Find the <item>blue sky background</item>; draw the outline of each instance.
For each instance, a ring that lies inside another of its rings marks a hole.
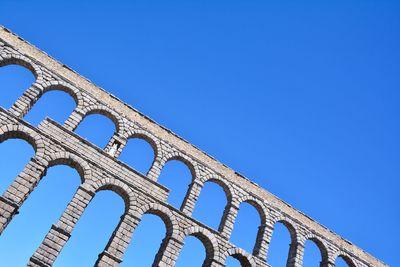
[[[400,258],[397,250],[400,222],[400,154],[400,75],[400,3],[396,1],[201,1],[108,1],[20,1],[2,0],[0,4],[0,23],[150,117],[316,220],[392,266],[400,266]],[[73,169],[63,166],[52,167],[0,239],[0,255],[7,266],[24,266],[51,226],[58,219],[79,184],[79,177]],[[85,212],[55,266],[91,266],[104,247],[123,210],[123,201],[114,193],[105,191],[98,194]],[[149,266],[165,233],[162,221],[155,216],[146,215],[136,232],[125,256],[123,266]],[[10,140],[0,145],[1,193],[5,190],[34,153],[24,141]],[[74,107],[74,102],[61,92],[50,92],[43,97],[25,118],[36,126],[46,115],[62,123]],[[8,108],[34,79],[28,71],[14,66],[0,68],[1,106]],[[222,188],[208,183],[195,208],[194,216],[215,229],[218,225],[225,199]],[[178,208],[191,178],[186,168],[177,162],[172,162],[162,173],[159,181],[172,189],[169,202]],[[258,214],[250,207],[243,206],[231,241],[248,250],[253,246]],[[104,146],[113,131],[113,123],[97,115],[91,115],[75,131],[100,146]],[[148,168],[152,150],[142,141],[134,139],[121,156],[122,160],[143,172]],[[290,241],[285,228],[279,225],[274,235],[268,260],[274,266],[283,266]],[[188,239],[177,266],[200,266],[204,253],[201,243],[193,237]],[[307,243],[304,266],[316,266],[319,257],[317,247]],[[37,209],[43,202],[47,209]],[[239,266],[232,261],[228,266]]]

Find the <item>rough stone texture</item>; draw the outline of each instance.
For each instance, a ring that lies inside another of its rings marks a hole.
[[[21,138],[29,142],[35,149],[35,155],[0,198],[0,234],[17,213],[19,208],[40,181],[49,167],[60,164],[66,164],[76,169],[81,177],[81,184],[59,220],[51,228],[40,246],[31,258],[27,266],[51,266],[70,237],[77,222],[91,200],[99,190],[113,190],[125,200],[126,210],[103,252],[99,254],[96,266],[118,266],[142,215],[148,213],[160,216],[167,227],[167,233],[155,258],[153,266],[173,266],[178,257],[185,238],[190,235],[195,236],[202,241],[206,249],[206,259],[203,266],[224,266],[225,259],[229,256],[237,258],[243,266],[269,266],[266,262],[269,244],[275,223],[280,222],[284,223],[291,233],[291,242],[287,265],[291,267],[301,267],[305,240],[312,239],[320,247],[322,258],[321,267],[333,267],[337,257],[342,256],[350,266],[365,267],[386,265],[247,179],[216,160],[105,91],[12,33],[6,28],[0,27],[0,67],[10,64],[18,64],[30,69],[37,79],[24,93],[9,110],[0,109],[0,142],[12,138]],[[68,93],[75,99],[77,106],[62,126],[47,118],[37,127],[33,127],[22,119],[44,92],[50,90],[62,90]],[[206,181],[213,181],[222,186],[229,198],[218,232],[191,218],[193,209],[202,187]],[[157,179],[164,165],[171,159],[182,160],[192,172],[193,179],[180,210],[174,208],[167,204],[168,189],[157,183]],[[248,202],[258,210],[262,220],[253,252],[247,252],[230,244],[229,239],[239,207],[241,202]],[[72,132],[86,116],[93,113],[100,113],[110,118],[116,125],[117,129],[104,151]],[[152,166],[147,175],[143,175],[116,159],[126,145],[128,138],[139,137],[148,141],[152,146],[156,155]]]

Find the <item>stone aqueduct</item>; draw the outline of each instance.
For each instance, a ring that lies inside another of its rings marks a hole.
[[[0,142],[12,138],[20,138],[29,142],[35,148],[35,155],[0,198],[0,233],[4,230],[51,165],[65,164],[77,169],[81,177],[81,183],[74,196],[58,221],[49,230],[41,245],[32,256],[27,266],[51,266],[70,237],[75,225],[91,200],[99,190],[113,190],[124,199],[126,207],[125,212],[96,263],[96,266],[118,266],[129,243],[132,235],[142,216],[147,213],[154,214],[162,218],[167,228],[166,236],[161,245],[153,266],[173,266],[183,245],[184,237],[191,235],[201,240],[206,249],[206,259],[203,266],[224,266],[225,258],[232,256],[239,260],[242,266],[269,266],[266,261],[269,244],[275,223],[282,222],[289,230],[291,237],[287,266],[294,267],[301,267],[305,241],[309,239],[313,240],[320,249],[322,258],[321,267],[333,267],[337,257],[343,257],[349,266],[363,267],[382,266],[386,265],[357,247],[219,162],[108,93],[4,28],[0,27],[0,66],[11,64],[23,65],[34,73],[36,80],[13,105],[9,110],[0,109]],[[64,90],[76,100],[76,107],[63,126],[47,118],[36,128],[23,121],[24,116],[41,96],[48,90]],[[213,181],[222,186],[228,197],[228,201],[218,231],[212,229],[193,219],[191,215],[203,185],[207,181]],[[157,179],[165,163],[173,159],[183,161],[191,170],[193,178],[180,210],[172,207],[166,203],[169,190],[157,183]],[[255,246],[253,251],[245,251],[230,243],[229,239],[239,206],[244,201],[254,206],[259,213],[261,221]],[[99,113],[108,117],[115,123],[117,130],[104,150],[100,149],[72,132],[86,116],[94,113]],[[147,175],[143,175],[116,159],[129,139],[133,137],[145,138],[152,146],[156,156]]]

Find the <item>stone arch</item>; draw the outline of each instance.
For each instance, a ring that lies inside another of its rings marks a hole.
[[[200,182],[203,186],[206,182],[213,182],[221,186],[224,191],[227,198],[227,204],[230,205],[235,198],[233,192],[234,192],[232,186],[220,177],[216,175],[212,174],[200,178]]]
[[[246,195],[241,197],[237,200],[239,204],[239,205],[243,203],[247,203],[254,207],[257,211],[260,217],[260,223],[263,224],[266,222],[267,217],[267,213],[265,207],[260,200],[250,195]]]
[[[192,159],[179,152],[173,152],[163,157],[162,162],[158,162],[160,167],[159,171],[155,177],[154,175],[155,181],[169,189],[169,193],[167,202],[173,206],[181,210],[189,208],[192,211],[194,207],[194,202],[190,203],[190,207],[187,206],[187,202],[190,197],[192,197],[194,187],[198,188],[198,184],[194,184],[196,179],[198,177],[198,169]],[[198,196],[196,191],[196,193],[196,199]],[[155,174],[153,172],[149,174]],[[154,166],[158,164],[153,164]]]
[[[91,105],[87,107],[86,107],[82,110],[83,116],[82,115],[82,120],[86,117],[92,114],[99,114],[104,116],[111,120],[114,123],[115,127],[117,133],[124,132],[124,123],[120,115],[110,108],[102,105]]]
[[[0,55],[0,67],[1,67],[14,64],[17,65],[24,67],[31,71],[32,73],[35,77],[37,82],[41,80],[43,75],[42,71],[39,66],[34,63],[28,58],[24,56],[17,54],[12,53],[10,54],[4,54]]]
[[[321,262],[327,262],[329,258],[329,254],[327,246],[324,241],[323,241],[316,235],[312,233],[310,233],[305,236],[303,241],[302,244],[306,244],[304,243],[308,240],[310,240],[315,243],[319,250],[320,250],[321,258]]]
[[[49,163],[48,168],[49,168],[56,165],[67,165],[75,169],[76,169],[80,176],[81,180],[81,184],[84,184],[86,180],[87,181],[91,179],[92,175],[91,167],[89,165],[86,161],[79,157],[74,154],[69,153],[71,152],[60,151],[59,152],[51,153],[48,157]]]
[[[189,157],[184,154],[177,151],[176,151],[166,154],[161,161],[161,169],[169,162],[173,160],[176,160],[182,162],[189,170],[191,174],[192,178],[192,182],[199,176],[195,167],[196,165],[196,163]]]
[[[277,217],[279,218],[275,218],[271,223],[272,227],[273,226],[278,223],[282,223],[286,228],[289,232],[292,244],[293,243],[295,243],[299,241],[298,238],[299,240],[298,230],[297,232],[296,224],[289,219],[285,217]]]
[[[8,139],[19,138],[24,140],[31,144],[35,151],[35,157],[43,159],[44,157],[45,147],[44,142],[40,135],[33,131],[32,129],[22,125],[7,124],[9,125],[3,125],[0,129],[0,143]]]
[[[228,249],[223,255],[223,262],[226,262],[227,258],[231,256],[239,261],[242,267],[248,267],[255,266],[255,262],[253,258],[248,255],[244,250],[236,247],[235,247]]]
[[[159,139],[145,130],[136,128],[138,126],[132,125],[128,120],[123,130],[118,133],[118,136],[114,136],[108,145],[116,145],[114,156],[127,164],[143,175],[146,176],[154,181],[156,181],[155,177],[158,177],[160,170],[160,161],[162,157],[162,150]],[[144,155],[140,158],[144,161],[137,161],[138,151],[132,148],[137,148],[144,149]],[[129,159],[128,155],[132,156],[135,160]]]
[[[231,185],[225,181],[220,177],[215,175],[209,175],[204,177],[201,177],[200,182],[199,197],[204,189],[205,184],[208,182],[216,184],[223,189],[226,199],[226,204],[219,222],[218,230],[225,238],[229,239],[232,229],[233,225],[229,222],[233,222],[236,216],[238,208],[236,205],[237,203],[233,201],[237,198],[233,194],[233,189]],[[196,205],[198,200],[196,197]]]
[[[81,108],[81,110],[84,106],[84,100],[81,91],[77,88],[63,81],[59,81],[53,80],[55,81],[43,82],[41,84],[43,88],[41,95],[49,91],[57,90],[58,91],[62,91],[66,93],[71,96],[74,100],[77,108]]]
[[[166,231],[165,237],[161,243],[156,258],[161,257],[170,239],[178,237],[178,221],[168,208],[158,203],[153,203],[142,206],[139,203],[141,200],[133,196],[127,196],[131,198],[131,204],[122,217],[120,222],[109,241],[103,253],[100,254],[96,266],[102,266],[106,261],[108,265],[111,260],[119,264],[122,260],[122,258],[131,240],[134,231],[141,221],[143,216],[146,214],[151,214],[157,216],[163,221]]]
[[[75,155],[62,151],[55,152],[51,151],[46,151],[46,154],[40,157],[36,154],[34,158],[27,164],[25,168],[8,188],[3,196],[15,202],[14,207],[16,209],[22,206],[25,201],[36,188],[37,185],[42,182],[43,178],[45,177],[49,168],[58,165],[67,165],[77,171],[80,178],[81,186],[88,179],[91,177],[91,170],[89,165],[84,161]],[[12,215],[5,219],[7,220],[6,225],[12,219]],[[23,187],[20,186],[22,183]]]
[[[109,190],[114,192],[120,196],[123,200],[125,204],[125,213],[130,213],[130,212],[134,206],[135,195],[131,188],[129,186],[122,182],[114,178],[101,178],[99,179],[93,180],[89,183],[91,188],[94,192],[93,191],[94,195],[97,192],[104,190]]]
[[[336,263],[336,261],[338,258],[342,258],[347,264],[350,267],[355,267],[357,266],[350,256],[347,253],[343,252],[339,252],[334,255],[333,259]]]
[[[177,238],[178,236],[178,231],[179,227],[178,222],[176,218],[169,209],[162,205],[157,203],[152,203],[146,205],[142,207],[138,207],[139,212],[141,217],[145,214],[150,214],[155,215],[161,218],[164,223],[166,227],[166,236],[168,237]]]
[[[214,259],[219,258],[218,241],[216,237],[208,230],[207,229],[196,226],[192,226],[192,227],[187,228],[182,232],[180,234],[179,240],[184,243],[184,239],[189,236],[193,236],[200,240],[202,242],[206,252],[206,261],[209,261]]]
[[[126,222],[126,213],[129,208],[129,204],[133,197],[128,187],[124,187],[123,183],[113,178],[103,178],[97,179],[93,177],[90,177],[81,184],[59,220],[51,229],[38,249],[31,258],[29,266],[33,264],[34,266],[47,252],[49,243],[56,243],[57,245],[52,248],[53,257],[47,261],[47,265],[51,266],[65,245],[69,240],[75,227],[77,222],[80,220],[82,215],[95,197],[98,192],[105,190],[109,190],[116,194],[118,198],[122,199],[124,203],[124,208],[123,215],[119,218],[118,223],[110,235],[106,248],[116,239],[118,243],[122,234],[115,234],[122,224]],[[99,255],[98,260],[103,256],[104,252]]]
[[[159,142],[154,136],[147,132],[143,130],[139,129],[135,129],[129,130],[128,129],[122,134],[126,140],[137,138],[142,139],[148,143],[149,143],[152,148],[154,153],[154,157],[153,162],[162,158],[162,154],[161,152],[162,150]]]
[[[248,247],[249,250],[252,249],[252,254],[260,256],[261,250],[265,241],[265,233],[266,227],[267,213],[265,205],[259,200],[251,195],[244,195],[233,200],[239,204],[235,204],[238,208],[238,209],[234,218],[233,226],[236,226],[239,221],[237,216],[240,215],[241,205],[242,204],[246,203],[256,210],[257,215],[258,213],[259,222],[254,217],[254,221],[247,221],[246,228],[251,228],[255,230],[255,234],[254,239],[248,237],[247,240],[251,239],[251,243],[247,244],[252,247]],[[234,230],[235,227],[232,227],[232,233],[238,233],[240,229]]]
[[[17,214],[21,213],[19,218],[27,224],[38,223],[39,226],[35,230],[35,238],[40,238],[38,241],[42,240],[48,230],[54,230],[54,224],[59,216],[65,213],[65,209],[78,191],[83,178],[79,169],[82,169],[77,162],[71,162],[66,155],[58,154],[54,158],[50,159],[46,157],[46,162],[48,159],[48,164],[39,168],[34,165],[35,159],[28,163],[29,167],[25,168],[23,172],[16,179],[10,187],[16,189],[16,191],[8,189],[4,196],[8,198],[11,194],[15,194],[18,198],[13,199],[20,209],[24,204],[28,209],[24,208],[20,210]],[[44,210],[46,211],[38,217],[38,215],[32,216],[32,211],[36,214],[38,210]],[[20,256],[28,261],[30,255]],[[76,214],[74,209],[74,213],[69,212],[68,216],[72,217]],[[73,168],[65,172],[66,165]],[[19,225],[18,231],[23,231]],[[29,207],[33,208],[30,213]],[[37,248],[35,245],[31,249]],[[31,192],[35,192],[32,196]],[[58,235],[58,239],[61,239]]]

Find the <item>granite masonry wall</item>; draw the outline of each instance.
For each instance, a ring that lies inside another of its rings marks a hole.
[[[0,198],[0,235],[45,174],[49,167],[62,164],[75,168],[80,174],[81,184],[57,223],[52,226],[42,243],[30,259],[28,266],[51,266],[72,234],[75,225],[91,200],[99,190],[113,190],[125,200],[125,212],[104,249],[99,256],[95,266],[118,266],[135,230],[144,214],[155,214],[163,220],[168,230],[155,257],[153,266],[174,266],[186,236],[194,236],[201,240],[206,249],[206,259],[203,266],[223,266],[227,257],[232,256],[239,260],[242,266],[269,266],[266,261],[270,240],[276,223],[281,222],[290,230],[291,242],[287,263],[288,267],[301,267],[305,242],[310,239],[316,243],[322,254],[321,267],[333,267],[337,257],[343,257],[349,266],[366,267],[382,267],[386,265],[278,198],[216,160],[152,120],[95,85],[75,72],[4,28],[0,26],[0,67],[11,64],[17,64],[30,69],[37,79],[8,110],[0,108],[0,142],[13,138],[24,139],[34,147],[35,155]],[[75,99],[76,107],[64,124],[60,125],[48,118],[42,121],[37,128],[24,121],[24,117],[40,97],[49,90],[63,90]],[[190,217],[203,186],[208,180],[218,183],[225,191],[228,201],[218,230],[212,229]],[[180,160],[192,171],[192,181],[179,211],[165,202],[170,191],[156,181],[164,165],[171,160]],[[261,218],[256,242],[253,251],[246,251],[231,244],[229,240],[239,207],[245,201],[256,208]],[[75,134],[74,130],[87,115],[95,113],[105,115],[115,123],[116,131],[105,149],[101,149]],[[129,138],[140,137],[149,142],[155,151],[155,157],[151,167],[146,175],[141,174],[117,159]]]

